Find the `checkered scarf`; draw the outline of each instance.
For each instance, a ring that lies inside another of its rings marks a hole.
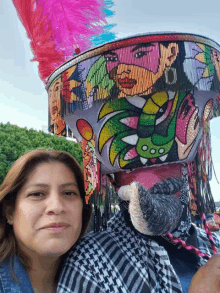
[[[109,222],[107,230],[97,233],[91,233],[86,236],[75,249],[71,251],[66,261],[60,276],[57,292],[62,293],[78,292],[83,293],[98,293],[102,292],[111,293],[145,293],[150,292],[155,293],[182,292],[180,281],[171,264],[166,250],[155,241],[147,237],[144,237],[134,229],[127,224],[124,217],[123,210],[120,210]],[[207,237],[203,231],[197,229],[199,248],[201,251],[211,255],[212,251]],[[215,244],[220,253],[220,242],[218,236],[214,236]],[[199,257],[199,266],[203,265],[206,261]]]

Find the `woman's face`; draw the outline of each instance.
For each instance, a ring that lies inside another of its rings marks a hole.
[[[58,162],[53,162],[49,163],[42,163],[35,168],[29,175],[28,179],[17,195],[15,209],[10,219],[12,223],[15,236],[20,249],[30,257],[34,254],[50,257],[59,257],[68,251],[74,244],[77,240],[80,234],[82,226],[82,216],[83,204],[75,177],[71,170],[65,164]]]
[[[61,100],[60,102],[61,97],[60,96],[62,87],[62,83],[61,78],[58,78],[52,85],[49,90],[49,111],[51,120],[50,123],[52,124],[56,123],[57,118],[58,119],[61,108]]]
[[[169,44],[168,48],[165,47],[156,42],[157,43],[144,43],[127,47],[114,50],[109,52],[105,54],[106,68],[109,75],[114,81],[121,92],[125,96],[132,96],[142,94],[147,94],[151,93],[153,84],[161,77],[166,67],[169,67],[175,60],[178,53],[178,45],[174,43]]]
[[[148,44],[143,44],[137,45],[115,50],[110,52],[105,55],[107,70],[108,74],[109,73],[113,72],[112,77],[119,89],[126,95],[132,95],[144,93],[151,87],[155,76],[158,70],[160,58],[159,45],[158,43],[150,43]]]
[[[219,81],[220,81],[220,53],[214,49],[212,49],[212,53],[211,58],[216,70]]]

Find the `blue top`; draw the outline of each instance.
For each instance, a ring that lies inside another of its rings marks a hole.
[[[13,270],[16,276],[19,280],[19,282],[17,282],[13,279],[12,278],[10,272],[11,271],[10,266],[10,260],[7,260],[0,264],[0,293],[12,293],[10,292],[17,293],[34,293],[32,286],[25,267],[24,266],[20,261],[17,256],[13,256]]]
[[[178,247],[178,245],[174,245],[166,240],[160,237],[155,236],[151,238],[153,238],[161,245],[165,248],[169,256],[170,262],[179,278],[182,287],[182,291],[183,293],[187,293],[193,276],[194,276],[198,269],[200,265],[199,264],[199,257],[190,251],[187,250],[181,247]],[[197,230],[192,226],[191,226],[187,240],[187,244],[193,245],[193,246],[198,248],[199,245],[198,240]]]
[[[196,270],[192,263],[191,263],[188,261],[187,260],[186,254],[185,254],[181,252],[174,254],[177,256],[171,255],[169,252],[170,261],[173,266],[176,273],[180,280],[182,288],[182,292],[185,293],[187,293],[189,289],[189,288],[192,278],[196,272]],[[185,257],[186,259],[183,258]]]

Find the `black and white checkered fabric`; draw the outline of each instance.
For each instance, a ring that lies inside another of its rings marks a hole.
[[[60,276],[57,293],[103,293],[161,293],[182,292],[180,281],[171,264],[166,250],[156,242],[151,239],[141,237],[139,233],[135,233],[125,222],[122,210],[111,219],[107,230],[96,234],[92,233],[88,234],[80,243],[75,250],[70,253],[66,261]],[[201,251],[211,255],[211,248],[205,234],[198,228],[198,236],[199,248]],[[220,242],[217,235],[215,239],[217,247],[220,253]],[[206,261],[201,258],[201,266]]]

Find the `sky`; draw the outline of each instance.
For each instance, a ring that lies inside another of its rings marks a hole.
[[[47,93],[43,84],[38,75],[38,68],[37,62],[30,61],[33,57],[25,30],[19,20],[11,0],[0,0],[0,89],[0,122],[7,123],[16,124],[21,127],[33,128],[37,130],[41,130],[46,128],[48,123],[47,119],[48,115]],[[115,4],[114,8],[115,14],[108,22],[117,24],[113,31],[117,33],[117,37],[120,38],[141,33],[164,31],[173,31],[199,34],[211,38],[220,44],[219,16],[220,4],[219,0],[206,1],[190,0],[179,2],[168,0],[147,1],[145,0],[115,0]],[[211,120],[212,146],[212,156],[218,180],[220,181],[220,155],[219,151],[220,141],[220,133],[219,129],[220,117]],[[217,182],[213,173],[213,178],[211,182],[211,188],[215,201],[220,201],[220,186]]]

